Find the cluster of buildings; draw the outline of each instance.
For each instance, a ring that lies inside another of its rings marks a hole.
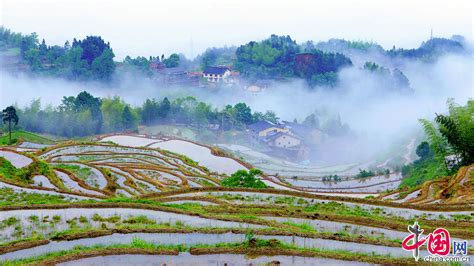
[[[258,93],[265,90],[271,85],[272,81],[268,80],[260,80],[250,83],[242,82],[240,79],[240,73],[231,69],[229,66],[208,66],[202,71],[192,72],[181,66],[171,68],[167,68],[160,62],[152,62],[150,65],[151,69],[157,74],[156,79],[168,85],[175,85],[197,87],[206,87],[210,88],[221,87],[241,87],[246,90],[253,93]]]
[[[320,144],[327,135],[320,130],[313,128],[294,122],[283,121],[282,123],[276,124],[266,121],[259,121],[248,126],[248,131],[251,142],[255,145],[263,145],[269,149],[272,153],[281,155],[287,157],[302,159],[306,159],[309,155],[311,147]]]

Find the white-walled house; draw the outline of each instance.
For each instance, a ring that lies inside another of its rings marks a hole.
[[[274,124],[267,121],[259,121],[247,127],[249,130],[251,135],[254,140],[262,140],[267,137],[274,134],[281,132],[289,132],[289,129]]]
[[[229,83],[233,81],[230,77],[231,75],[231,71],[229,67],[223,66],[208,66],[210,67],[206,67],[202,74],[203,78],[207,79],[208,82],[213,83],[221,83],[219,82]]]
[[[301,139],[298,137],[289,133],[281,132],[280,132],[267,137],[266,141],[269,146],[280,148],[293,148],[299,146],[301,143]]]

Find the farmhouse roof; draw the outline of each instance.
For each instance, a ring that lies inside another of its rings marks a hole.
[[[226,71],[230,71],[230,68],[225,66],[208,66],[210,67],[206,67],[204,71],[204,74],[210,74],[219,75],[223,75]]]

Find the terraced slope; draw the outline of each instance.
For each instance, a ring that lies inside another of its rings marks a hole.
[[[420,186],[415,188],[410,191],[402,191],[396,190],[386,195],[380,197],[380,199],[397,202],[401,202],[420,205],[429,204],[450,204],[455,205],[459,204],[464,205],[474,204],[474,165],[470,165],[461,168],[456,175],[442,178],[425,182]]]
[[[233,170],[252,166],[211,147],[170,138],[159,139],[143,136],[116,135],[103,137],[101,142],[80,143],[65,142],[50,146],[27,144],[28,152],[20,152],[16,146],[0,150],[0,162],[9,166],[0,175],[0,264],[11,265],[33,264],[52,265],[60,264],[109,263],[137,260],[144,264],[160,261],[168,264],[179,261],[206,263],[212,260],[224,263],[295,262],[318,264],[329,263],[359,265],[379,263],[408,265],[414,263],[410,253],[400,249],[401,240],[407,235],[406,226],[417,219],[427,233],[439,227],[447,228],[454,239],[474,240],[474,206],[469,200],[472,196],[472,167],[463,168],[457,176],[426,183],[414,192],[396,192],[378,197],[380,187],[397,181],[398,175],[381,176],[359,181],[350,178],[336,185],[312,180],[289,180],[273,175],[261,177],[270,188],[263,189],[228,188],[220,186],[220,182]],[[251,259],[241,254],[269,256]]]

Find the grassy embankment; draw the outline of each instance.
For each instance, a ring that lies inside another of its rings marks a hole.
[[[435,158],[427,160],[421,161],[417,161],[409,165],[404,166],[402,170],[402,174],[404,177],[400,185],[401,188],[408,187],[415,187],[420,185],[427,181],[446,176],[449,174],[447,169],[443,162]]]

